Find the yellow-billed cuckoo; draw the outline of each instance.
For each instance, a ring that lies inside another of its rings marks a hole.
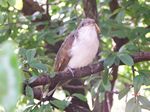
[[[55,65],[55,71],[62,71],[68,68],[79,68],[87,65],[91,63],[95,57],[98,51],[99,47],[99,43],[98,34],[100,31],[100,30],[96,23],[95,24],[95,20],[89,18],[85,18],[87,19],[82,20],[78,27],[76,28],[78,29],[68,35],[61,46],[56,56]]]

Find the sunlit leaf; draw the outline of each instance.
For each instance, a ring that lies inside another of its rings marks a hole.
[[[9,5],[14,6],[16,2],[16,0],[7,0],[9,4]]]
[[[71,96],[74,96],[81,100],[85,102],[86,101],[86,97],[84,95],[77,93],[75,93]]]
[[[126,95],[127,95],[128,91],[129,93],[130,88],[128,87],[126,88],[125,88],[119,92],[119,94],[118,98],[121,99]]]
[[[19,54],[24,58],[26,58],[26,54],[27,50],[23,48],[19,49]]]
[[[54,105],[60,109],[63,110],[69,105],[69,102],[65,101],[58,100],[54,100],[49,102],[53,105]]]
[[[144,85],[148,86],[149,84],[150,86],[150,71],[148,70],[142,70],[138,71],[141,76],[142,78],[143,76],[143,81]]]
[[[108,75],[108,70],[105,69],[104,76],[103,74],[102,81],[103,86],[105,90],[106,91],[110,91],[111,89],[111,84],[108,76],[109,74]]]
[[[107,84],[107,83],[109,79],[108,74],[109,76],[108,71],[108,69],[106,67],[104,74],[102,78],[103,79],[103,83],[106,84]]]
[[[127,65],[132,66],[134,64],[133,60],[131,56],[127,54],[124,54],[120,53],[119,55],[118,53],[118,56],[123,63]]]
[[[26,57],[29,64],[32,60],[33,60],[36,53],[36,50],[34,49],[30,49],[26,51]]]
[[[31,62],[30,65],[30,66],[39,70],[43,70],[45,72],[49,71],[48,70],[47,66],[44,64],[34,61],[35,62]]]
[[[3,0],[0,0],[0,5],[5,8],[9,6],[8,5],[7,1]]]
[[[23,112],[31,112],[33,107],[33,105],[29,105],[31,106],[27,106],[24,110]]]
[[[51,105],[49,104],[45,105],[41,105],[39,109],[39,112],[53,112],[52,109]]]
[[[21,10],[23,7],[23,1],[21,0],[16,0],[14,7],[19,10]]]
[[[106,58],[104,62],[104,66],[110,66],[114,63],[116,56],[115,54],[112,54],[110,55]]]
[[[126,105],[125,112],[141,112],[141,108],[139,104],[137,103],[135,98],[131,98],[127,103]]]
[[[141,96],[138,96],[139,101],[142,103],[144,108],[150,110],[150,102],[146,97],[139,95]]]
[[[142,76],[139,75],[137,76],[133,79],[134,90],[135,94],[137,94],[141,87],[144,81]]]

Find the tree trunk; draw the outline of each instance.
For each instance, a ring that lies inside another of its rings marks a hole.
[[[98,18],[97,7],[96,0],[83,0],[83,5],[85,17],[88,17],[94,19],[98,25],[99,20],[98,22]]]

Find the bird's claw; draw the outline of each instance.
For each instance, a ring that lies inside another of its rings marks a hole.
[[[73,77],[75,77],[73,69],[70,67],[66,68],[69,70],[67,71],[70,71]]]

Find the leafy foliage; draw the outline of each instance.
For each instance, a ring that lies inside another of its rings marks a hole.
[[[127,103],[126,107],[125,112],[130,112],[128,111],[135,112],[141,112],[141,108],[138,102],[137,103],[135,98],[131,98]]]
[[[20,106],[26,105],[26,109],[20,111],[28,112],[33,111],[53,112],[56,109],[63,110],[70,104],[68,100],[71,97],[76,97],[80,100],[86,102],[87,100],[85,96],[77,92],[72,95],[66,93],[64,100],[59,100],[49,101],[47,105],[43,102],[37,103],[34,98],[34,94],[32,88],[28,86],[26,88],[26,97],[21,98],[19,99],[21,87],[21,82],[38,76],[42,73],[53,73],[53,66],[56,53],[61,43],[64,39],[66,35],[76,28],[80,20],[84,17],[83,13],[84,13],[82,2],[81,0],[60,0],[56,1],[52,0],[48,0],[49,7],[46,9],[49,15],[48,20],[40,21],[45,13],[39,11],[40,13],[35,12],[29,15],[25,14],[24,8],[25,0],[0,0],[0,70],[0,103],[7,111],[14,110],[18,100]],[[106,92],[112,92],[112,84],[113,78],[111,74],[111,67],[115,65],[117,66],[121,63],[126,64],[119,69],[119,74],[115,88],[119,89],[119,99],[121,99],[128,94],[131,94],[133,88],[135,96],[128,101],[126,107],[126,112],[141,112],[141,109],[145,109],[150,110],[148,97],[140,95],[140,91],[149,92],[149,89],[142,90],[150,85],[150,62],[143,62],[136,64],[133,61],[131,55],[140,51],[150,51],[150,13],[149,0],[119,0],[119,8],[112,12],[109,7],[110,0],[97,0],[97,5],[98,13],[100,17],[98,18],[102,33],[100,42],[102,47],[100,56],[105,59],[104,63],[105,69],[100,75],[87,77],[82,80],[86,86],[85,90],[89,91],[92,96],[93,100],[98,97],[100,102],[104,101]],[[117,53],[112,50],[113,46],[112,37],[117,37],[120,39],[128,39],[128,42],[120,48]],[[35,7],[30,7],[25,10],[28,12],[32,12],[30,8],[37,8]],[[15,45],[10,42],[4,42],[13,40],[18,45]],[[46,7],[45,3],[41,2],[41,6]],[[19,50],[17,54],[13,52]],[[23,70],[21,74],[19,69]],[[7,99],[13,99],[8,102]],[[14,83],[10,86],[11,81]],[[19,59],[21,63],[17,63]],[[43,92],[48,91],[43,89]],[[131,69],[132,66],[135,70]]]
[[[17,58],[17,56],[14,52],[15,48],[13,47],[15,46],[14,43],[10,42],[6,42],[8,43],[3,43],[0,47],[0,63],[1,61],[0,70],[0,92],[1,90],[0,97],[0,104],[4,106],[5,109],[9,112],[11,112],[15,110],[16,104],[19,97],[21,93],[22,74],[21,73],[18,67],[19,65]]]

